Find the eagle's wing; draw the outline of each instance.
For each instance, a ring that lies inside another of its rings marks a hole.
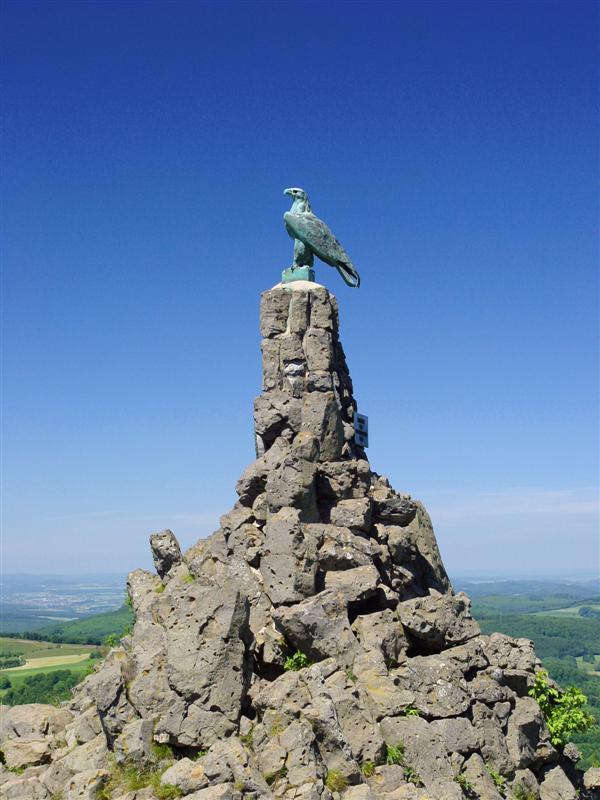
[[[337,268],[345,282],[350,286],[357,288],[360,284],[360,277],[343,247],[333,234],[326,224],[311,213],[295,214],[287,211],[284,215],[286,227],[291,236],[298,239],[310,248],[319,259],[332,266]]]

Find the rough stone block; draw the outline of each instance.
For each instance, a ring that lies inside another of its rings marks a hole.
[[[311,294],[310,325],[313,328],[319,328],[333,331],[336,327],[336,314],[328,293],[322,292],[314,292]]]
[[[261,344],[262,364],[262,388],[265,393],[280,388],[282,379],[282,371],[280,357],[280,339],[263,339]]]
[[[352,533],[349,529],[332,525],[318,524],[314,529],[319,532],[322,542],[318,554],[319,567],[324,572],[335,570],[344,570],[373,564],[373,558],[378,552],[378,546],[370,540]]]
[[[292,292],[291,303],[289,313],[289,332],[303,335],[309,326],[310,314],[310,300],[308,291],[297,290]]]
[[[152,534],[150,538],[150,542],[154,564],[157,572],[161,578],[165,578],[173,567],[178,566],[181,562],[181,550],[177,539],[173,533],[169,530],[162,531],[164,532]]]
[[[261,336],[268,338],[278,335],[286,331],[291,297],[290,291],[286,289],[280,289],[276,288],[261,295],[260,308],[260,328]]]
[[[401,742],[404,746],[404,759],[419,775],[426,789],[436,798],[443,796],[453,800],[464,800],[460,786],[453,782],[454,776],[450,763],[446,756],[446,747],[440,734],[421,717],[402,717],[384,718],[380,724],[386,743],[395,745]]]
[[[398,607],[399,618],[409,635],[424,652],[435,652],[464,642],[480,634],[480,627],[470,614],[470,602],[464,592],[454,596],[438,594],[401,602]]]
[[[315,328],[309,328],[304,337],[303,345],[309,372],[326,371],[331,372],[334,367],[334,359],[332,337],[328,331]]]
[[[577,800],[578,793],[569,780],[562,768],[559,765],[548,768],[545,772],[540,784],[539,795],[540,800]]]
[[[298,457],[294,454],[289,454],[278,465],[269,472],[266,483],[266,492],[268,508],[271,513],[275,513],[284,507],[293,507],[299,510],[303,520],[310,521],[318,518],[316,507],[316,488],[315,483],[317,467],[313,462]]]
[[[549,743],[549,734],[539,706],[532,697],[521,697],[516,699],[514,709],[508,720],[506,739],[508,750],[516,767],[521,768],[527,767],[536,761],[540,743]]]
[[[383,610],[357,617],[352,626],[353,630],[357,636],[363,648],[368,651],[380,652],[388,665],[394,666],[406,659],[406,652],[408,648],[408,642],[402,627],[395,613],[390,609]]]
[[[325,461],[332,461],[338,459],[341,455],[344,442],[344,432],[339,408],[332,393],[318,392],[312,392],[304,396],[302,408],[302,429],[311,433],[318,439],[320,446],[320,460]]]
[[[282,336],[278,339],[280,347],[280,358],[282,366],[294,362],[304,363],[304,354],[302,346],[302,339],[300,335],[290,333]]]
[[[319,496],[337,502],[342,499],[357,498],[364,497],[368,489],[371,474],[368,461],[362,459],[354,460],[323,462],[319,463],[319,471],[317,481],[317,488]]]
[[[429,719],[454,717],[465,714],[471,702],[467,683],[457,665],[442,655],[437,655],[413,657],[402,663],[394,673],[398,686],[411,691],[415,697],[415,705],[422,714]]]
[[[341,594],[349,606],[365,601],[376,596],[380,582],[380,577],[376,568],[371,564],[345,570],[327,572],[325,576],[325,588]]]
[[[312,537],[305,535],[305,530],[300,522],[300,512],[296,509],[284,508],[270,518],[265,529],[264,555],[260,565],[264,583],[264,589],[273,604],[277,605],[297,602],[314,593],[317,564],[316,556],[318,544]]]
[[[502,796],[498,791],[490,775],[482,758],[477,752],[470,756],[465,765],[464,774],[468,782],[471,784],[476,795],[481,800],[502,800]]]
[[[371,500],[367,497],[357,499],[341,500],[332,508],[330,514],[330,520],[331,524],[348,528],[355,531],[369,532],[371,525]]]
[[[455,718],[438,719],[431,722],[431,728],[440,735],[446,748],[447,753],[456,753],[467,754],[477,749],[478,745],[478,739],[477,732],[468,719],[463,717]]]
[[[333,591],[324,591],[293,606],[277,608],[272,615],[276,625],[293,647],[308,655],[312,659],[318,660],[334,656],[338,658],[341,664],[350,664],[358,648],[358,644],[349,625],[345,598]]]

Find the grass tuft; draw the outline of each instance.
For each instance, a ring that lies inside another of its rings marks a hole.
[[[336,770],[329,770],[325,780],[326,787],[332,792],[342,792],[347,788],[348,782],[345,776],[340,772]]]
[[[454,777],[454,781],[458,784],[462,791],[465,796],[469,798],[474,797],[474,787],[469,781],[464,773],[460,773]]]
[[[498,772],[489,766],[486,765],[487,770],[493,782],[499,793],[502,797],[506,797],[506,787],[507,779]]]
[[[371,761],[365,761],[361,767],[362,774],[367,778],[371,777],[375,771],[375,764]]]
[[[164,743],[152,742],[151,747],[151,751],[154,758],[157,761],[174,760],[174,755],[172,747],[168,744]]]
[[[418,772],[413,768],[409,766],[405,766],[403,771],[403,775],[405,780],[410,783],[417,787],[421,787],[424,785],[422,780]]]
[[[264,776],[266,783],[270,786],[274,784],[279,780],[284,778],[287,774],[287,769],[284,765],[277,770]]]
[[[180,788],[174,785],[161,783],[162,770],[155,769],[139,768],[130,763],[118,764],[113,760],[110,766],[108,782],[97,792],[97,800],[111,800],[115,797],[128,792],[133,792],[150,787],[154,796],[159,800],[175,800],[183,795]]]
[[[404,746],[402,742],[400,742],[395,745],[390,745],[386,744],[386,752],[385,763],[388,765],[403,765],[404,757]]]
[[[532,790],[527,789],[521,782],[511,787],[511,792],[515,800],[539,800],[539,794]]]
[[[243,744],[248,747],[252,747],[253,743],[253,734],[254,726],[252,726],[248,732],[248,733],[239,735],[239,738],[242,743]]]

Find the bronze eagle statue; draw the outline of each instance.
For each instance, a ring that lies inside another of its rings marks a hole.
[[[308,197],[305,191],[299,188],[288,188],[283,193],[292,197],[293,201],[291,209],[283,215],[287,232],[294,241],[294,258],[292,270],[303,266],[312,267],[314,254],[324,262],[337,269],[347,285],[356,288],[360,286],[360,276],[343,247],[326,224],[317,217],[312,211]]]

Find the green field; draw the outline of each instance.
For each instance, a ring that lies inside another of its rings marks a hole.
[[[493,617],[503,614],[513,615],[518,614],[543,614],[555,616],[578,616],[580,608],[587,607],[600,610],[600,605],[596,596],[588,601],[580,598],[563,595],[554,595],[547,597],[537,597],[525,594],[510,596],[492,594],[472,597],[473,607],[477,607],[480,618]]]
[[[67,699],[70,693],[70,686],[75,684],[82,680],[98,661],[89,657],[76,663],[65,665],[30,667],[18,669],[8,669],[0,671],[0,678],[7,678],[10,682],[10,686],[4,689],[0,689],[0,702],[11,702],[5,699],[12,694],[22,692],[27,689],[31,693],[18,702],[40,702],[44,703],[55,702],[54,696],[48,691],[43,682],[51,675],[62,675],[67,672],[70,676],[69,681],[69,687],[56,697],[56,701]]]
[[[538,611],[533,613],[539,616],[580,616],[580,610],[583,608],[589,608],[596,612],[600,613],[600,604],[584,602],[577,605],[565,606],[567,607]]]
[[[576,657],[576,661],[577,667],[588,674],[600,677],[600,654],[595,654],[593,664],[588,659],[587,661],[580,657]]]
[[[0,671],[0,676],[9,678],[13,687],[21,686],[27,677],[43,673],[47,673],[61,669],[67,669],[73,673],[82,675],[88,670],[90,666],[95,665],[98,661],[88,657],[84,660],[65,666],[50,667],[46,666],[36,667],[34,666],[23,669],[9,669]],[[0,697],[4,694],[6,690],[0,690]]]
[[[43,631],[22,632],[19,636],[0,636],[0,656],[10,657],[19,655],[27,660],[24,665],[0,669],[0,701],[10,705],[35,702],[46,703],[56,703],[69,698],[73,687],[98,663],[98,659],[90,656],[100,656],[107,648],[98,648],[109,635],[119,637],[133,621],[132,612],[126,605],[115,611],[52,626]]]
[[[23,655],[26,659],[74,655],[90,651],[90,645],[85,645],[34,641],[23,639],[18,639],[6,637],[0,637],[0,657],[12,653],[17,652]]]

